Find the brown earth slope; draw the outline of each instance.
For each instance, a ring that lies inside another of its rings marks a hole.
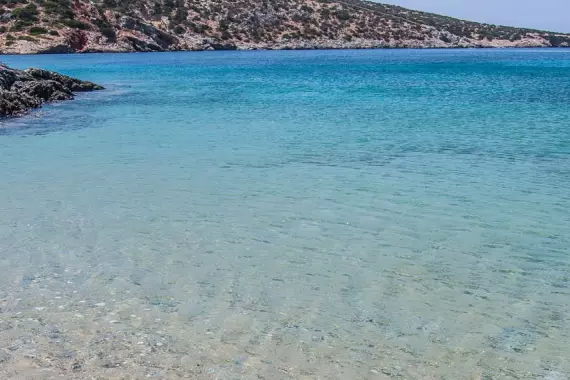
[[[106,51],[112,52],[241,49],[375,48],[388,47],[440,48],[457,47],[570,47],[570,35],[557,33],[476,23],[389,5],[357,0],[159,0],[0,0],[0,53],[13,54],[89,52]]]

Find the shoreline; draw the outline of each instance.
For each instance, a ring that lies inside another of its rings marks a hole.
[[[214,52],[226,52],[230,51],[239,52],[280,51],[333,51],[370,50],[410,50],[419,51],[428,50],[432,51],[455,50],[472,50],[476,51],[487,50],[497,51],[506,50],[530,50],[534,49],[539,50],[566,50],[570,51],[570,47],[560,46],[493,46],[471,47],[453,47],[453,46],[438,47],[359,47],[336,48],[332,47],[314,48],[281,48],[269,49],[265,48],[253,49],[198,49],[176,50],[148,51],[138,51],[126,50],[122,51],[108,50],[79,51],[75,52],[55,52],[23,53],[8,53],[0,52],[0,57],[5,56],[37,56],[50,55],[57,56],[101,54],[140,54],[163,53],[191,53]]]

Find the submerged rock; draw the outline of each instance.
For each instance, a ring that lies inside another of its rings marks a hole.
[[[100,90],[104,89],[103,87],[88,81],[84,81],[54,72],[35,68],[24,70],[19,70],[10,68],[4,65],[0,65],[0,117],[5,116],[14,116],[21,115],[34,108],[39,108],[44,103],[57,101],[70,100],[74,98],[73,92],[80,92]]]

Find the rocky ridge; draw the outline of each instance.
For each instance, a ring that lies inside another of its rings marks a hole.
[[[395,6],[359,0],[0,0],[0,53],[15,54],[95,52],[173,51],[188,50],[358,48],[441,48],[464,47],[570,47],[570,35],[529,29],[508,27],[471,22]]]
[[[35,68],[31,68],[26,70],[17,70],[4,65],[0,65],[0,117],[11,116],[16,116],[24,114],[31,109],[39,108],[45,103],[74,99],[74,92],[81,92],[101,90],[104,88],[89,81],[83,81],[67,76],[58,73]]]

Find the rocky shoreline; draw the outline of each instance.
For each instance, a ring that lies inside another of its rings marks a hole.
[[[243,41],[229,40],[223,41],[219,39],[194,35],[172,36],[166,33],[161,34],[159,39],[156,34],[147,35],[139,31],[119,31],[112,42],[100,37],[100,33],[93,31],[66,30],[61,32],[60,36],[33,41],[19,40],[8,47],[2,47],[0,38],[0,54],[28,55],[43,54],[107,53],[158,52],[233,50],[307,50],[382,49],[445,49],[468,48],[550,48],[554,47],[565,48],[570,47],[570,42],[562,42],[555,45],[545,37],[538,34],[530,34],[513,41],[498,39],[491,41],[486,39],[482,40],[456,36],[447,32],[438,32],[420,39],[414,38],[406,38],[398,40],[391,39],[387,40],[355,37],[349,40],[322,37],[318,38],[289,40],[285,39],[273,41]]]
[[[496,40],[492,42],[486,41],[475,41],[460,38],[449,43],[443,42],[438,38],[433,38],[420,41],[416,40],[389,41],[361,39],[356,38],[350,41],[336,40],[326,38],[311,40],[249,43],[220,41],[207,38],[191,38],[173,45],[162,47],[156,44],[151,39],[139,38],[141,39],[118,40],[112,43],[101,43],[95,40],[78,47],[67,41],[61,41],[50,44],[48,40],[39,44],[24,41],[8,49],[0,49],[0,54],[25,55],[60,54],[113,53],[175,52],[193,52],[227,50],[240,50],[244,51],[261,50],[356,50],[379,49],[486,49],[569,48],[570,44],[553,45],[540,36],[530,36],[517,41]]]
[[[35,68],[24,70],[13,69],[5,65],[0,65],[0,117],[10,117],[22,115],[33,109],[39,108],[45,103],[68,100],[73,100],[75,92],[86,92],[90,91],[103,90],[103,87],[94,83],[88,81],[84,81],[54,72]]]

